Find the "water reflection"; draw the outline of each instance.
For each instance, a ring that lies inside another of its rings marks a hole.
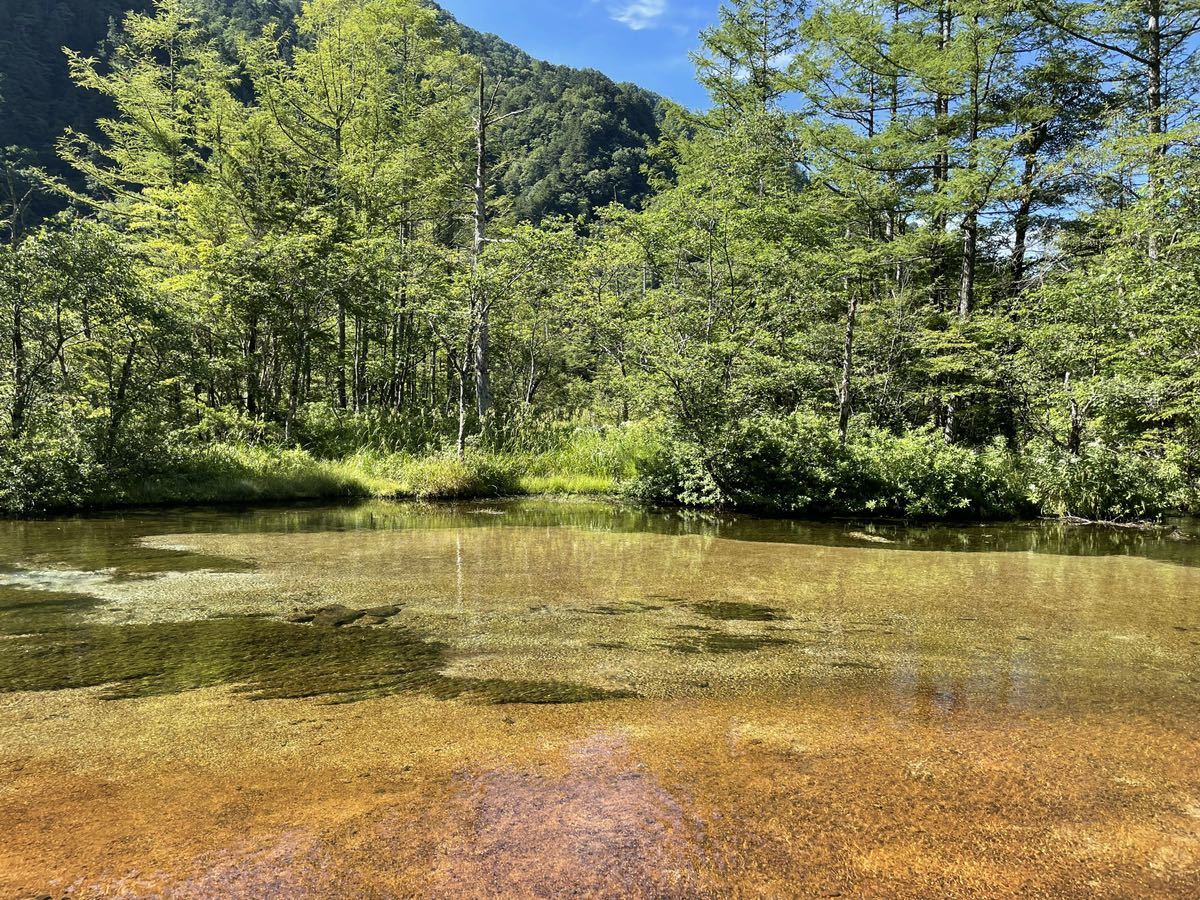
[[[137,546],[138,539],[149,535],[207,533],[242,534],[497,528],[578,528],[593,531],[703,537],[752,542],[778,542],[817,546],[929,551],[1035,553],[1078,556],[1132,556],[1191,566],[1200,565],[1200,520],[1180,519],[1163,528],[1147,529],[1072,525],[1053,521],[972,525],[925,525],[879,522],[815,522],[679,510],[654,510],[590,501],[515,500],[457,504],[428,504],[369,501],[361,504],[131,511],[44,520],[0,520],[0,560],[47,561],[82,570],[110,569],[133,573],[236,566],[236,562]]]
[[[251,696],[353,700],[405,691],[496,702],[574,702],[619,698],[792,695],[823,685],[888,693],[915,706],[948,712],[965,703],[995,704],[1196,702],[1200,639],[1200,546],[1164,533],[1090,529],[1047,524],[958,528],[809,523],[633,510],[596,503],[520,502],[449,507],[374,502],[357,506],[142,512],[0,525],[0,636],[0,692],[105,686],[108,697],[143,696],[215,685],[243,686]]]

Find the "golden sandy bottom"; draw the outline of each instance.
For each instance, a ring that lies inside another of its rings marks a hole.
[[[35,526],[8,550],[10,603],[0,697],[0,897],[122,897],[223,898],[865,896],[1200,897],[1200,568],[1119,554],[1091,557],[1029,552],[947,552],[775,543],[535,525],[289,531],[272,524],[260,533],[106,533],[89,542],[63,523]],[[417,641],[438,676],[504,686],[471,694],[371,693],[392,654]],[[635,699],[560,705],[488,705],[524,682],[631,693]],[[384,625],[312,632],[287,620],[327,604],[400,609]],[[361,703],[247,698],[237,680],[265,695],[291,686]],[[52,591],[85,594],[96,602],[49,612],[24,602]],[[234,640],[220,618],[254,624],[255,640]],[[133,699],[106,700],[102,679],[119,680]]]
[[[1096,706],[1093,713],[958,706],[937,692],[898,699],[846,688],[767,699],[635,700],[565,706],[495,706],[403,696],[345,705],[305,701],[250,702],[221,688],[148,699],[104,701],[93,690],[0,696],[0,897],[140,897],[645,896],[1200,896],[1200,744],[1193,710],[1158,709],[1151,718]]]

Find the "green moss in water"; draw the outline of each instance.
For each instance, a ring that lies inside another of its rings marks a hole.
[[[763,622],[787,620],[789,616],[774,607],[750,603],[722,601],[723,602],[708,602],[693,604],[692,608],[701,614],[711,619],[723,621],[740,621]]]
[[[689,654],[704,653],[743,653],[795,645],[795,641],[783,638],[761,635],[742,635],[718,632],[686,637],[661,645],[672,652]]]
[[[628,615],[637,613],[662,611],[665,606],[632,601],[619,604],[600,605],[586,609],[585,613],[593,615],[612,616]]]
[[[101,602],[93,598],[79,594],[33,591],[5,588],[0,588],[0,635],[18,635],[47,632],[62,628],[76,616],[93,610]]]
[[[441,698],[464,697],[490,703],[566,703],[610,699],[627,694],[567,683],[514,681],[445,677],[445,647],[404,628],[341,628],[297,625],[271,620],[240,617],[144,625],[97,625],[61,632],[0,639],[0,692],[59,690],[103,686],[106,698],[119,699],[171,694],[204,687],[234,685],[255,699],[320,697],[337,703],[420,690]]]
[[[436,696],[451,697],[474,697],[493,704],[566,704],[630,698],[637,696],[633,692],[607,690],[574,683],[493,679],[469,679],[445,678],[431,690]]]

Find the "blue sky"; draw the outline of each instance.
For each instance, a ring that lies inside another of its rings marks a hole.
[[[538,58],[565,65],[596,68],[618,81],[631,81],[693,108],[706,104],[704,91],[694,82],[694,71],[687,54],[698,45],[699,30],[716,21],[719,0],[439,0],[461,23],[481,31],[494,33]]]

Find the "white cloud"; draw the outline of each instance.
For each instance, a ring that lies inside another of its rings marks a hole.
[[[667,9],[667,0],[633,0],[609,6],[610,16],[616,21],[625,25],[634,31],[638,31],[654,27],[658,19],[664,15]]]

